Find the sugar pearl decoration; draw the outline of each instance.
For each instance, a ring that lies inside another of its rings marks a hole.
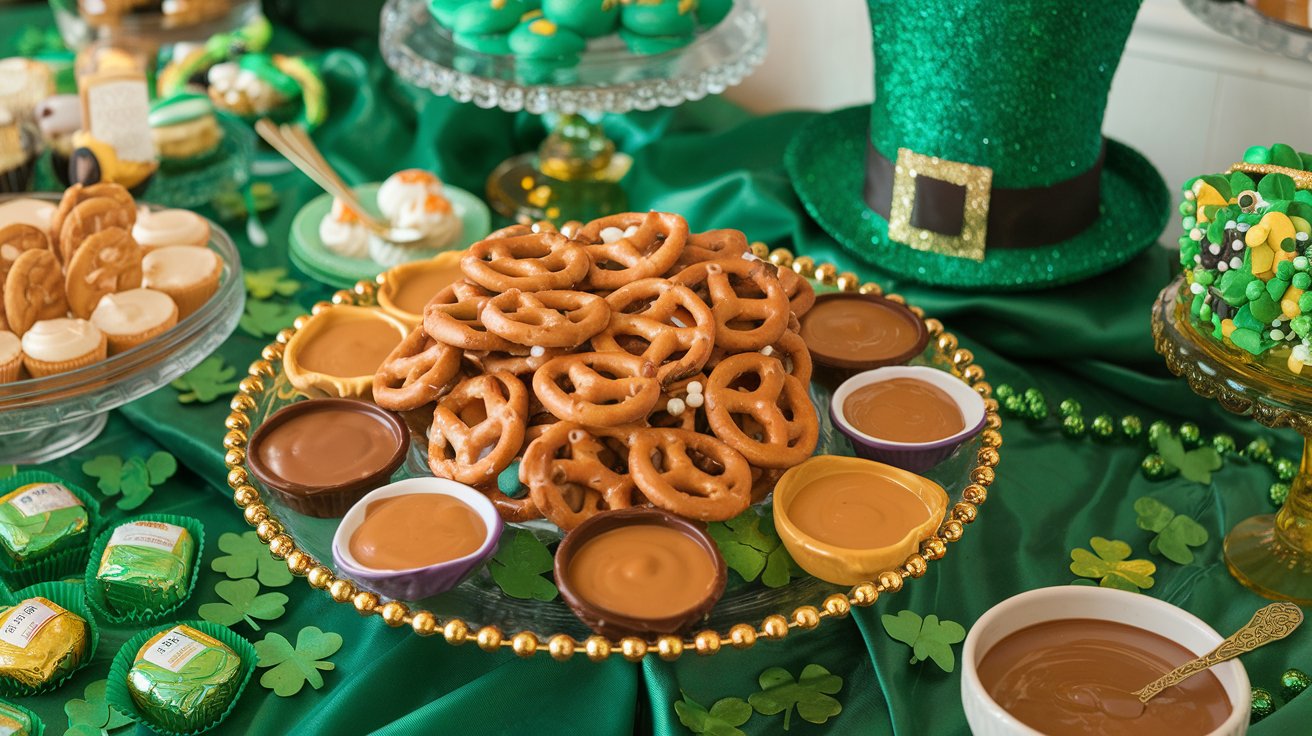
[[[1230,267],[1233,269],[1238,269],[1242,267],[1243,263],[1242,259],[1237,256],[1232,258],[1230,262]]]
[[[1190,289],[1191,293],[1196,294],[1200,294],[1204,292],[1205,288],[1202,284],[1197,282],[1190,283]]]
[[[530,357],[542,357],[545,353],[545,348],[541,346],[533,346],[530,350]]]
[[[704,403],[704,396],[700,393],[689,393],[686,399],[687,406],[694,408],[700,408]]]
[[[691,381],[687,386],[687,390],[689,394],[701,394],[704,390],[703,384],[699,381]]]
[[[609,227],[601,229],[599,235],[603,242],[609,244],[619,241],[625,237],[625,232],[617,227]]]
[[[684,400],[676,397],[677,398],[672,398],[667,402],[666,409],[669,414],[676,417],[682,415],[686,409],[686,405]]]
[[[1193,228],[1189,233],[1190,239],[1196,241],[1201,241],[1203,237],[1203,231],[1198,228]]]

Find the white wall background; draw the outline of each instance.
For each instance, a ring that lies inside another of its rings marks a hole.
[[[1196,174],[1221,170],[1238,159],[1248,145],[1284,142],[1304,151],[1312,150],[1312,65],[1249,48],[1201,23],[1176,0],[1145,0],[1113,84],[1104,125],[1105,133],[1139,149],[1157,166],[1174,195],[1183,181]],[[764,65],[728,96],[760,113],[797,108],[825,110],[870,102],[873,93],[870,33],[865,0],[765,0],[770,43]]]

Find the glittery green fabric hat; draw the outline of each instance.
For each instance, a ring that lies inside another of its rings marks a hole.
[[[1151,244],[1164,229],[1169,208],[1168,192],[1157,170],[1135,150],[1101,135],[1107,92],[1141,0],[1108,0],[1074,3],[1064,0],[869,0],[876,73],[874,103],[868,108],[851,108],[816,118],[800,129],[785,158],[795,189],[812,216],[850,252],[877,267],[922,283],[964,289],[1036,289],[1083,279],[1122,264]]]

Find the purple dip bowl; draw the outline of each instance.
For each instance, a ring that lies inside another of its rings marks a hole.
[[[421,477],[401,480],[375,489],[356,502],[344,516],[333,538],[333,556],[336,563],[346,575],[389,598],[412,601],[428,597],[454,588],[470,573],[485,562],[495,551],[503,530],[503,523],[493,504],[481,493],[459,482],[435,477]],[[416,493],[442,494],[454,497],[472,508],[486,524],[487,536],[483,544],[474,552],[463,557],[428,566],[402,570],[390,570],[369,568],[356,561],[350,553],[350,538],[364,519],[366,510],[371,503],[385,498]]]
[[[985,423],[985,406],[983,398],[965,383],[948,372],[925,366],[892,366],[862,372],[844,381],[835,391],[830,402],[830,413],[836,427],[852,441],[857,456],[894,466],[915,473],[922,473],[950,457],[958,448],[981,431]],[[843,406],[852,392],[866,385],[896,378],[912,378],[927,382],[943,390],[958,404],[965,421],[965,428],[958,433],[933,442],[911,443],[885,440],[863,433],[851,425],[843,414]]]

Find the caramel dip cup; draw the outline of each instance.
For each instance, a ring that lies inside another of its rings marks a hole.
[[[330,397],[357,398],[371,398],[373,378],[378,366],[374,365],[364,372],[348,371],[353,375],[341,375],[335,371],[329,371],[320,366],[307,365],[307,355],[313,355],[318,341],[331,340],[333,329],[390,331],[377,336],[380,340],[389,341],[394,333],[393,348],[403,340],[410,330],[403,322],[379,309],[366,307],[339,305],[322,311],[312,317],[289,341],[284,352],[283,366],[289,381],[294,387],[311,398]],[[348,349],[336,353],[346,356],[354,356],[353,352]],[[387,349],[379,358],[379,366],[391,351]]]
[[[413,328],[423,322],[423,306],[445,286],[464,277],[459,264],[466,251],[444,251],[430,259],[405,263],[387,270],[377,277],[379,288],[377,292],[378,304],[386,313]],[[440,283],[439,288],[424,299],[423,303],[417,302],[416,284],[426,283],[431,285]],[[441,283],[450,274],[450,280]]]
[[[568,534],[560,544],[555,554],[554,577],[562,598],[580,620],[596,633],[613,638],[635,636],[651,640],[658,636],[683,632],[706,617],[723,594],[727,580],[726,564],[717,546],[701,524],[674,515],[662,510],[648,507],[632,508],[601,512],[587,519]],[[678,531],[692,539],[711,559],[714,571],[712,585],[706,596],[690,608],[668,616],[648,618],[622,614],[602,608],[581,596],[570,578],[570,565],[579,551],[589,542],[606,532],[641,525],[659,526]]]
[[[888,366],[903,365],[922,354],[929,342],[929,334],[924,322],[904,305],[874,294],[839,292],[819,295],[813,307],[800,317],[801,335],[806,341],[817,370],[817,377],[832,386],[858,372]],[[899,333],[903,339],[870,357],[854,356],[851,352],[839,349],[829,337],[831,331],[818,324],[830,310],[841,305],[853,311],[870,311],[899,321],[906,328]]]

